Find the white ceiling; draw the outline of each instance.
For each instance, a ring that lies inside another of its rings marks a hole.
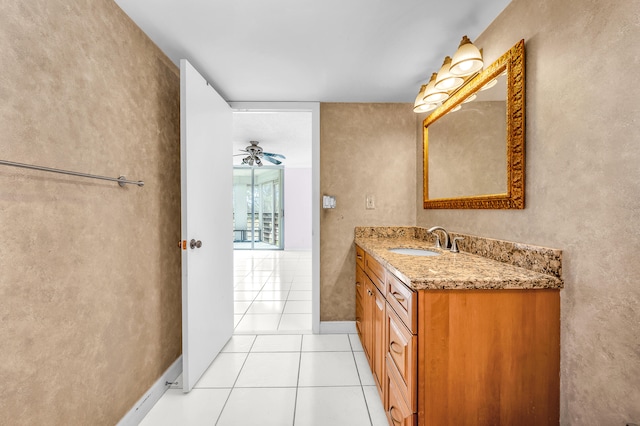
[[[413,102],[420,87],[440,67],[445,56],[454,54],[463,35],[475,39],[507,5],[511,0],[455,0],[443,1],[409,0],[114,0],[177,66],[181,58],[187,59],[227,101],[409,102]],[[285,167],[311,167],[311,113],[254,113],[238,112],[234,114],[233,154],[249,145],[249,140],[258,140],[265,151],[285,154]],[[233,164],[239,165],[242,157],[234,157]]]
[[[233,112],[233,148],[234,154],[243,154],[238,151],[248,146],[250,140],[256,140],[265,152],[277,153],[287,156],[286,160],[282,160],[284,166],[288,168],[311,168],[312,138],[311,130],[312,118],[312,112]],[[243,156],[234,156],[233,165],[240,165]],[[264,165],[273,165],[267,161],[263,160]]]
[[[510,0],[460,0],[438,1],[416,0],[120,0],[114,0],[177,65],[182,58],[188,59],[227,101],[309,101],[332,102],[413,102],[420,86],[431,74],[439,69],[445,55],[453,55],[463,34],[475,39],[508,4]]]

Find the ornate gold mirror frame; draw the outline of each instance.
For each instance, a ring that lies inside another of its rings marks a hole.
[[[524,209],[525,175],[525,84],[524,61],[524,40],[523,39],[483,71],[473,78],[423,121],[423,191],[424,197],[422,206],[426,209]],[[507,75],[506,130],[507,193],[498,194],[478,195],[453,198],[429,199],[428,175],[428,129],[431,124],[448,113],[471,95],[506,71]]]

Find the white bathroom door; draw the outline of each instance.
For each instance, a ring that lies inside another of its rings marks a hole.
[[[180,60],[181,161],[182,289],[183,389],[185,393],[191,390],[231,336],[233,331],[233,249],[231,235],[232,225],[232,112],[225,100],[216,92],[187,60]]]

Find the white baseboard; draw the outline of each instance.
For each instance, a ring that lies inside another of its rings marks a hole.
[[[320,334],[352,334],[356,333],[355,321],[320,321]]]
[[[165,383],[170,382],[174,382],[178,376],[182,373],[183,363],[182,365],[182,354],[164,373],[122,418],[119,422],[117,426],[137,426],[170,386]]]

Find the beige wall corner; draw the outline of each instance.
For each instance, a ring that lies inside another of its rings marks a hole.
[[[354,230],[355,226],[410,225],[415,224],[416,148],[414,127],[415,119],[411,104],[322,103],[321,108],[321,173],[321,194],[336,196],[338,208],[321,210],[320,231],[320,242],[321,321],[349,321],[355,319],[355,267]],[[374,196],[375,209],[366,209],[366,195]]]
[[[539,2],[514,0],[474,43],[484,50],[485,60],[493,61],[522,38],[526,41],[526,209],[509,211],[455,210],[423,210],[418,202],[417,222],[419,226],[442,225],[454,231],[563,249],[565,287],[562,291],[561,392],[561,425],[613,425],[640,422],[640,291],[639,278],[640,222],[640,141],[637,129],[637,118],[640,114],[640,86],[631,82],[629,72],[640,65],[636,40],[640,39],[638,2],[621,2],[546,0]],[[418,157],[418,177],[423,166]]]
[[[26,2],[2,2],[0,17],[0,130],[0,159],[90,173],[145,181],[145,186],[121,188],[114,183],[0,166],[0,296],[2,307],[1,335],[4,385],[0,389],[2,419],[16,425],[55,424],[115,424],[181,354],[181,294],[180,253],[175,245],[180,237],[179,113],[179,77],[177,69],[111,0],[70,2],[59,0],[35,0]]]

